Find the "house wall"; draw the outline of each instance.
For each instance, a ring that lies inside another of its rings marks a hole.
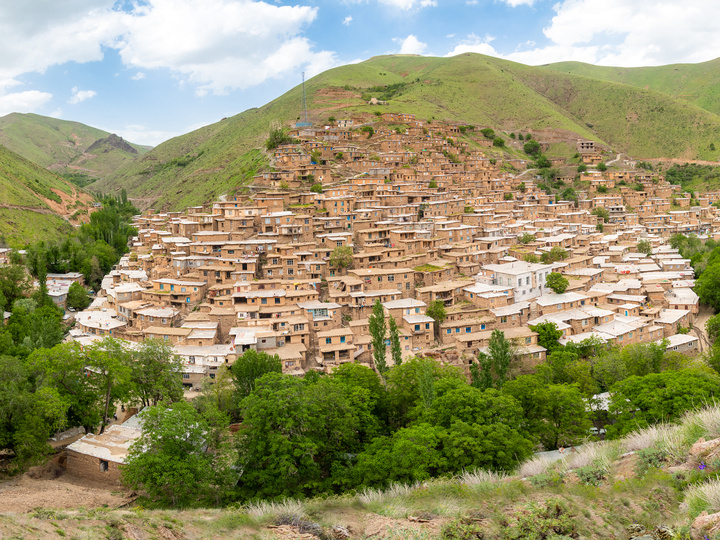
[[[76,476],[108,484],[120,484],[121,476],[118,463],[107,460],[108,466],[108,471],[101,471],[100,462],[99,458],[76,452],[72,450],[67,450],[67,463],[66,468],[67,472]]]

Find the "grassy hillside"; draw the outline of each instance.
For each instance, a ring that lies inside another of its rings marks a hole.
[[[667,94],[681,101],[693,104],[715,114],[720,114],[720,58],[711,61],[695,64],[676,64],[653,67],[627,68],[597,66],[576,62],[564,62],[547,65],[547,69],[562,73],[623,84],[653,90]]]
[[[110,487],[102,497],[95,493],[101,487],[85,485],[79,479],[57,478],[52,465],[31,471],[18,480],[0,486],[7,510],[0,509],[0,537],[61,538],[150,538],[183,539],[220,538],[249,539],[332,538],[408,540],[599,539],[633,538],[645,534],[656,539],[688,539],[692,524],[696,525],[692,538],[717,538],[716,531],[710,528],[719,521],[693,521],[703,512],[710,514],[720,511],[720,410],[717,404],[687,415],[676,425],[659,425],[635,432],[623,439],[589,444],[552,456],[535,457],[521,465],[513,475],[471,470],[452,478],[433,480],[412,485],[396,484],[385,490],[368,489],[342,496],[255,503],[221,509],[149,509],[143,499],[131,500],[135,496]],[[111,502],[94,508],[81,499],[61,496],[63,490]],[[58,497],[49,497],[38,488],[58,491]]]
[[[437,58],[413,56],[380,56],[361,63],[331,69],[306,82],[310,120],[317,124],[325,123],[330,115],[340,118],[352,114],[385,111],[414,113],[422,120],[456,120],[509,132],[525,131],[561,133],[569,142],[581,137],[594,139],[618,151],[641,157],[678,157],[688,159],[719,159],[720,151],[710,150],[710,143],[720,140],[720,116],[660,92],[511,62],[469,53],[450,58]],[[189,204],[198,204],[245,182],[262,162],[259,154],[246,155],[249,150],[261,147],[272,125],[291,125],[299,118],[302,88],[296,87],[263,107],[253,109],[167,142],[97,183],[95,188],[110,192],[126,188],[129,194],[161,208],[179,209]],[[387,101],[388,105],[368,105],[367,100],[372,97]]]
[[[134,159],[135,154],[115,147],[107,152],[96,152],[86,155],[85,150],[98,140],[108,137],[109,133],[80,123],[32,114],[13,113],[0,118],[0,144],[41,166],[59,172],[81,172],[93,177],[105,176],[118,167]],[[144,153],[148,150],[146,146],[131,145],[137,152]]]
[[[69,230],[70,226],[59,214],[84,209],[89,199],[87,195],[79,192],[76,188],[58,176],[0,146],[0,237],[4,238],[6,243],[16,246],[24,245],[27,241],[49,239]]]

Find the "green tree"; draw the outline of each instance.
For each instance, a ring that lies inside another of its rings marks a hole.
[[[542,151],[540,144],[536,141],[530,140],[524,144],[523,149],[526,154],[536,159],[538,158]]]
[[[163,404],[142,411],[142,435],[131,445],[122,473],[123,481],[133,489],[142,490],[153,500],[164,505],[187,506],[207,497],[215,490],[227,491],[237,479],[237,475],[230,466],[231,462],[224,453],[213,454],[205,451],[209,427],[200,414],[188,402],[180,401],[170,406]]]
[[[609,212],[606,208],[602,207],[595,207],[591,212],[591,214],[597,216],[601,218],[603,223],[607,222],[608,221],[610,216]]]
[[[511,342],[506,338],[503,330],[495,329],[491,334],[487,353],[480,352],[478,356],[479,363],[483,373],[482,378],[483,381],[489,381],[492,374],[493,385],[497,388],[501,388],[508,379],[510,365],[516,354],[515,348]],[[483,389],[489,388],[486,385]]]
[[[563,332],[559,330],[556,323],[551,321],[545,321],[530,327],[531,330],[538,333],[538,344],[548,350],[548,354],[557,349],[562,347],[558,341],[562,336]]]
[[[524,245],[529,243],[535,241],[536,237],[532,234],[528,233],[523,233],[518,239],[519,242]]]
[[[399,335],[399,329],[396,322],[395,318],[391,316],[388,322],[389,335],[391,348],[391,353],[393,360],[394,365],[400,365],[402,362],[402,350]]]
[[[178,401],[183,398],[183,389],[181,376],[183,363],[179,356],[174,353],[172,346],[167,342],[155,339],[147,339],[140,343],[137,348],[132,351],[129,363],[131,371],[132,395],[145,407],[158,404],[161,402],[170,403]]]
[[[685,370],[654,373],[644,376],[632,376],[615,384],[611,390],[611,400],[609,412],[616,422],[607,429],[608,437],[614,438],[659,422],[671,422],[677,420],[682,414],[691,409],[702,405],[715,396],[720,386],[720,376],[686,369]]]
[[[709,340],[713,344],[717,341],[720,336],[720,313],[708,319],[705,326],[706,332]]]
[[[282,364],[279,355],[270,355],[261,351],[259,352],[253,349],[249,349],[242,354],[233,364],[230,369],[237,389],[239,399],[246,397],[252,392],[258,379],[264,375],[270,373],[282,373]]]
[[[436,180],[434,179],[433,179],[429,181],[428,187],[432,189],[438,188],[438,184]]]
[[[440,331],[440,327],[442,323],[443,323],[447,316],[445,306],[442,300],[435,300],[431,301],[426,310],[426,315],[434,320],[434,327],[435,339],[439,341]]]
[[[637,251],[646,255],[649,256],[652,254],[652,245],[650,241],[646,239],[645,239],[638,241],[637,247]]]
[[[546,279],[546,286],[553,290],[556,294],[560,294],[564,293],[567,288],[569,284],[569,280],[561,274],[556,272],[551,272]]]
[[[287,135],[287,133],[281,128],[276,128],[271,131],[267,140],[265,144],[267,150],[272,150],[276,149],[280,145],[292,143],[293,139]]]
[[[568,252],[564,249],[558,246],[554,246],[549,252],[544,252],[541,257],[541,263],[547,264],[558,261],[563,260],[568,257]]]
[[[366,442],[359,436],[365,427],[373,424],[372,410],[375,403],[369,392],[361,387],[350,388],[340,380],[324,377],[303,379],[272,373],[259,379],[254,390],[242,403],[243,428],[238,434],[239,461],[238,468],[243,471],[239,484],[240,493],[244,498],[291,497],[305,497],[335,491],[348,464],[348,453],[358,453]]]
[[[89,306],[90,302],[90,298],[86,290],[81,286],[79,282],[73,282],[69,288],[66,302],[67,306],[79,310],[83,310]]]
[[[102,404],[102,412],[100,433],[102,433],[109,422],[109,418],[116,409],[116,403],[129,397],[132,385],[132,369],[130,363],[130,353],[121,342],[112,338],[107,337],[85,349],[87,375],[93,382]]]
[[[323,191],[323,187],[321,183],[316,183],[311,186],[310,190],[315,193],[322,193]]]
[[[602,172],[606,171],[607,169],[607,167],[605,163],[602,162],[597,165],[597,169]]]
[[[561,445],[575,445],[586,437],[591,426],[584,398],[576,386],[563,384],[546,385],[538,375],[523,375],[503,386],[503,393],[511,396],[520,403],[523,412],[524,424],[534,439],[548,449],[554,449]]]
[[[504,139],[499,136],[495,136],[493,139],[493,146],[496,147],[503,147],[505,146],[505,142]]]
[[[333,251],[330,256],[330,264],[336,268],[352,268],[353,264],[353,251],[351,247],[347,246],[337,246]]]
[[[425,409],[431,406],[435,396],[435,386],[437,382],[446,379],[451,379],[459,383],[464,381],[464,375],[457,367],[443,365],[430,358],[420,358],[414,357],[405,361],[399,366],[395,366],[390,369],[386,377],[387,383],[388,406],[390,417],[390,424],[395,428],[407,426],[411,421],[419,417]]]
[[[27,296],[31,287],[29,276],[26,272],[24,267],[18,264],[10,264],[12,265],[0,266],[0,292],[5,299],[5,304],[6,308],[11,307],[17,299],[23,298]]]
[[[17,358],[9,356],[0,356],[0,371],[3,375],[0,379],[0,448],[13,451],[21,464],[32,461],[50,451],[50,447],[47,443],[48,438],[66,424],[67,403],[62,399],[54,388],[36,388],[32,372]]]
[[[699,298],[701,303],[711,306],[716,313],[720,312],[720,261],[715,264],[709,264],[698,278],[694,289]]]
[[[386,336],[387,328],[385,319],[384,308],[378,298],[373,306],[372,313],[369,318],[369,330],[372,341],[373,356],[376,369],[382,376],[387,371],[386,356]]]

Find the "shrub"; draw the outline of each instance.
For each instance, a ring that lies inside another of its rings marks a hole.
[[[463,540],[484,539],[485,537],[481,526],[467,519],[459,519],[444,525],[441,531],[441,540]]]
[[[486,139],[494,139],[495,135],[495,133],[493,129],[489,128],[485,128],[481,130],[480,131]]]
[[[322,193],[323,191],[323,187],[321,183],[317,183],[313,184],[311,188],[310,188],[312,192],[318,193]]]

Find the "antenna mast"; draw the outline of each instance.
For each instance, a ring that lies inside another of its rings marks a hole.
[[[307,109],[307,105],[305,85],[305,81],[304,72],[302,72],[302,96],[301,113],[300,122],[296,122],[296,127],[307,127],[312,125],[308,120]]]

